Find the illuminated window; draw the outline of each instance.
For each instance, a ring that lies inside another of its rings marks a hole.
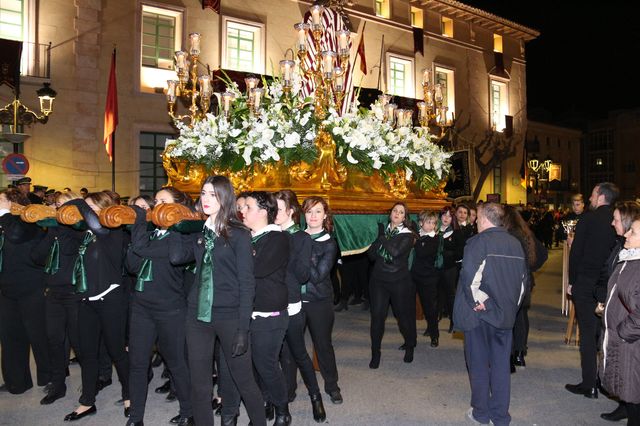
[[[442,34],[443,36],[452,38],[454,37],[453,20],[449,18],[443,16],[441,20],[441,24]]]
[[[178,79],[174,70],[174,51],[182,50],[183,28],[183,10],[177,9],[162,8],[142,3],[141,12],[140,74],[140,89],[144,92],[152,93],[159,88],[165,88],[167,80],[173,80]]]
[[[264,25],[257,23],[237,20],[224,17],[223,22],[224,27],[223,48],[222,67],[239,71],[252,72],[264,74]]]
[[[494,34],[494,49],[493,47],[494,52],[497,52],[502,53],[503,51],[503,40],[502,36],[498,34]]]
[[[48,46],[44,44],[39,44],[35,43],[36,37],[36,0],[0,0],[0,38],[19,41],[23,41],[20,71],[23,76],[28,76],[48,78]]]
[[[165,147],[165,143],[167,139],[174,139],[176,135],[164,133],[141,132],[139,138],[139,194],[154,197],[155,193],[167,184],[167,176],[162,163],[161,155]]]
[[[25,38],[25,34],[28,23],[26,22],[27,16],[26,9],[26,0],[0,0],[0,38],[12,40],[23,41]]]
[[[455,87],[454,70],[437,66],[435,67],[435,84],[440,84],[442,89],[443,99],[443,105],[448,107],[447,118],[449,120],[453,119],[455,112]]]
[[[414,66],[413,59],[408,57],[403,57],[391,54],[387,54],[387,61],[388,67],[387,72],[388,78],[387,93],[394,95],[406,97],[414,97],[415,91],[414,74]]]
[[[493,130],[502,131],[506,128],[506,120],[505,116],[508,115],[509,109],[507,85],[505,82],[491,79],[490,88],[491,126]]]
[[[389,18],[390,16],[390,0],[374,0],[374,7],[376,16],[382,17],[385,18]]]
[[[410,10],[411,24],[414,27],[423,28],[423,13],[422,9],[421,9],[411,6]]]

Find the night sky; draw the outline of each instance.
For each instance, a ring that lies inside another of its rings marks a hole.
[[[640,107],[640,74],[638,65],[640,46],[640,27],[631,8],[635,2],[619,1],[599,2],[555,0],[528,1],[516,0],[461,0],[465,3],[537,30],[541,33],[539,38],[526,44],[528,103],[529,118],[562,124],[578,124],[583,121],[606,117],[609,110]]]

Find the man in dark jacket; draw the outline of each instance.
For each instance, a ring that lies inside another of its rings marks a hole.
[[[510,399],[510,356],[512,344],[512,332],[517,312],[525,291],[526,262],[521,244],[502,227],[504,208],[498,203],[485,203],[478,206],[478,235],[471,238],[466,243],[454,307],[454,328],[465,333],[464,347],[471,388],[471,407],[467,412],[468,419],[476,423],[502,425],[509,424],[511,418],[508,412]]]
[[[580,333],[580,347],[582,378],[582,382],[578,384],[567,384],[564,388],[573,393],[583,395],[590,398],[597,398],[598,394],[596,385],[597,369],[597,334],[599,326],[599,320],[595,313],[597,302],[604,303],[606,295],[604,292],[596,293],[600,272],[615,244],[616,234],[612,226],[613,210],[610,205],[614,203],[620,192],[614,183],[605,182],[595,185],[590,198],[590,211],[582,214],[576,228],[569,256],[569,293],[572,297],[575,307],[576,316]]]

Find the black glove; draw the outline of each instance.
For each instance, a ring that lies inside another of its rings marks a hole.
[[[69,201],[63,204],[66,205],[75,205],[80,212],[87,226],[94,234],[99,235],[103,235],[108,234],[109,230],[101,225],[99,219],[98,215],[94,212],[84,199],[74,199]]]
[[[136,221],[135,219],[136,224],[140,224],[144,223],[146,227],[146,219],[147,211],[140,207],[135,205],[131,205],[133,206],[128,206],[130,207],[135,211],[136,215]]]
[[[238,330],[235,335],[234,340],[232,346],[232,356],[235,357],[243,355],[248,349],[249,332],[245,330]]]
[[[379,222],[378,225],[378,237],[384,236],[385,234],[385,226],[384,224]]]

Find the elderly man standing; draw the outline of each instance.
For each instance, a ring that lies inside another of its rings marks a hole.
[[[455,329],[464,332],[464,348],[471,389],[471,407],[467,412],[467,418],[476,424],[506,425],[510,423],[509,407],[510,399],[510,356],[512,345],[512,330],[518,309],[525,293],[526,265],[522,244],[502,227],[505,209],[498,203],[485,203],[478,205],[478,234],[470,239],[466,243],[453,314]]]
[[[597,339],[599,324],[599,320],[594,311],[598,303],[604,303],[606,296],[606,288],[597,286],[600,277],[600,273],[615,243],[616,234],[612,225],[613,215],[612,205],[620,194],[616,184],[605,182],[596,185],[593,189],[590,199],[590,211],[581,215],[575,230],[575,235],[569,256],[569,285],[568,292],[572,297],[575,307],[576,316],[580,333],[580,346],[582,381],[577,384],[567,384],[564,388],[575,394],[580,394],[590,398],[597,398],[598,394],[596,381],[597,373]]]

